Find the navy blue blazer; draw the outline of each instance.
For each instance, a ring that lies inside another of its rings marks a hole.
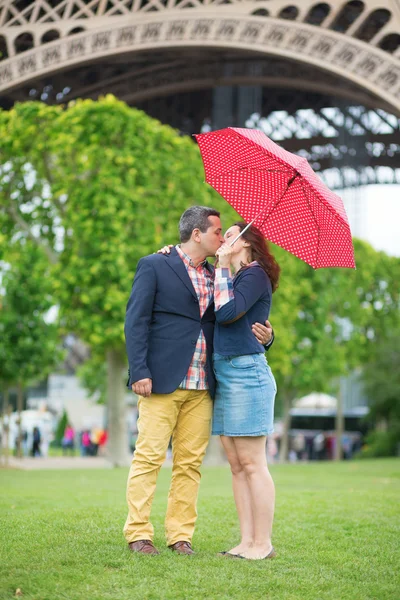
[[[155,254],[144,257],[138,263],[131,294],[127,306],[125,326],[126,345],[129,363],[129,371],[128,388],[136,381],[146,378],[152,378],[152,392],[162,394],[172,393],[178,387],[186,375],[191,362],[201,328],[205,336],[207,347],[207,360],[206,371],[211,397],[215,395],[215,378],[212,366],[213,342],[215,318],[213,299],[201,318],[198,299],[185,266],[176,249],[172,247],[170,255]],[[213,273],[213,267],[207,262],[207,268]]]

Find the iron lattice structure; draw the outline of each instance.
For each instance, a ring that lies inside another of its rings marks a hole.
[[[0,107],[9,108],[14,102],[34,98],[50,103],[62,103],[78,97],[96,97],[110,92],[187,134],[202,130],[230,125],[259,127],[289,150],[301,153],[337,188],[372,183],[400,183],[399,115],[400,111],[400,2],[396,0],[331,0],[323,3],[312,0],[106,0],[0,0]]]

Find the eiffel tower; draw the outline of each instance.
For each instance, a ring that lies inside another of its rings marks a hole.
[[[94,98],[110,93],[187,134],[228,126],[259,127],[288,150],[300,153],[336,188],[375,183],[400,183],[400,60],[400,0],[353,0],[349,1],[283,0],[0,0],[0,106],[7,109],[17,101],[33,99],[62,104],[79,97]]]

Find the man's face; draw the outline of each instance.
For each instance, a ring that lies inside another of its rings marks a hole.
[[[201,247],[204,252],[205,256],[215,256],[216,251],[219,249],[224,242],[220,218],[215,216],[210,216],[208,219],[210,225],[205,233],[198,231],[198,238],[200,242]]]

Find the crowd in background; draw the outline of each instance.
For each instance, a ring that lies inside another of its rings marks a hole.
[[[335,456],[336,444],[336,434],[332,431],[314,431],[310,430],[300,431],[292,430],[289,440],[289,452],[288,457],[290,462],[318,460],[333,460]],[[361,450],[363,441],[361,432],[344,432],[341,438],[341,443],[344,459],[348,460]],[[267,446],[267,455],[270,463],[278,460],[281,442],[281,437],[278,433],[268,437]]]
[[[333,460],[335,455],[336,437],[334,431],[308,430],[292,430],[289,437],[289,452],[288,457],[290,462],[321,460]],[[61,445],[63,455],[75,456],[78,450],[80,456],[104,456],[108,437],[107,430],[96,426],[78,431],[68,422],[64,430]],[[35,426],[32,431],[22,430],[22,456],[41,457],[47,457],[49,453],[49,447],[54,445],[54,434],[46,428]],[[341,441],[344,459],[350,459],[361,450],[363,441],[361,432],[344,432]],[[279,460],[281,437],[280,433],[274,433],[268,437],[266,452],[269,462],[274,463]],[[134,453],[137,434],[137,425],[130,430],[129,440],[130,452]],[[172,456],[171,444],[168,449],[167,457]]]
[[[81,456],[93,456],[104,455],[104,450],[106,446],[108,438],[107,430],[101,428],[95,427],[77,432],[72,425],[68,423],[65,428],[63,437],[61,441],[61,446],[63,455],[68,455],[75,456],[78,448]],[[49,435],[48,431],[43,431],[39,426],[35,426],[31,432],[24,430],[22,432],[22,452],[23,456],[39,457],[47,457],[49,454],[49,448],[54,439],[54,434]]]

